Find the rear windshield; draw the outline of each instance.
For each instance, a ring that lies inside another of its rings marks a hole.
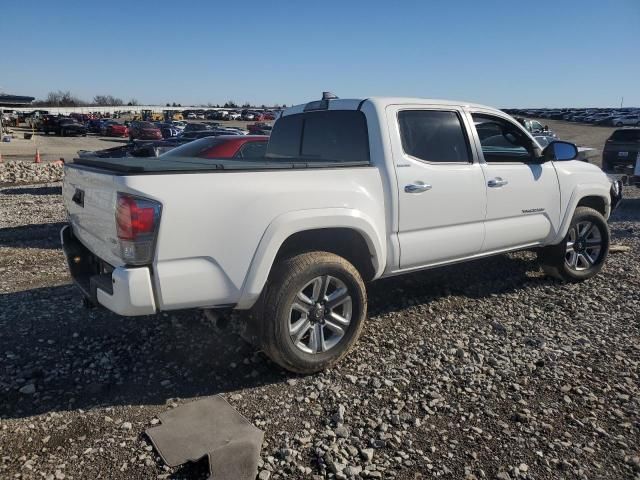
[[[640,129],[624,129],[622,130],[617,130],[611,135],[610,139],[614,141],[629,142],[640,141]]]
[[[266,157],[271,160],[300,160],[304,162],[330,162],[334,163],[369,162],[369,155],[368,134],[365,116],[362,112],[353,110],[324,110],[291,115],[280,118],[274,125],[267,149]]]

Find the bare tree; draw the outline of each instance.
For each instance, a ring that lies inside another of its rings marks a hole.
[[[139,104],[138,100],[134,98],[131,98],[127,104],[127,106],[138,106]]]
[[[93,101],[94,104],[100,106],[121,106],[125,104],[122,99],[115,97],[111,95],[95,95]]]
[[[83,106],[87,105],[87,103],[73,95],[70,91],[58,91],[56,92],[49,92],[47,96],[44,100],[38,100],[32,104],[38,106],[63,107],[68,107]]]

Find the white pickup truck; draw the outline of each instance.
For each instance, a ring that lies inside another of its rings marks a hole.
[[[588,279],[600,270],[609,250],[609,231],[606,221],[621,195],[620,187],[595,166],[576,160],[576,145],[555,141],[544,149],[510,116],[494,108],[459,102],[405,98],[338,99],[326,94],[323,99],[287,109],[275,123],[265,158],[207,159],[208,138],[189,143],[157,159],[79,159],[65,167],[63,194],[70,224],[60,232],[71,274],[88,300],[124,316],[145,315],[167,310],[228,308],[251,310],[261,348],[276,362],[289,370],[306,373],[317,371],[340,360],[353,345],[363,328],[367,307],[365,281],[521,249],[537,249],[545,271],[567,282]]]

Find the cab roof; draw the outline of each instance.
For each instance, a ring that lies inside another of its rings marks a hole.
[[[336,99],[324,100],[327,104],[327,108],[314,108],[316,103],[320,105],[321,101],[312,101],[308,103],[293,106],[284,110],[282,115],[285,116],[303,112],[306,110],[356,110],[361,108],[366,103],[370,103],[377,109],[383,109],[390,105],[429,105],[456,106],[465,108],[489,110],[497,112],[502,112],[494,107],[462,101],[438,99],[433,99],[410,97],[369,97],[364,99]]]

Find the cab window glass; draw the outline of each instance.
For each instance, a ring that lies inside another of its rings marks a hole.
[[[408,110],[399,112],[398,117],[401,139],[404,152],[423,161],[448,163],[471,162],[471,157],[469,144],[460,119],[457,112],[428,110]]]
[[[480,141],[484,158],[487,163],[507,162],[505,163],[527,162],[533,159],[533,146],[531,140],[522,130],[512,123],[499,117],[483,114],[472,114],[473,121]]]

